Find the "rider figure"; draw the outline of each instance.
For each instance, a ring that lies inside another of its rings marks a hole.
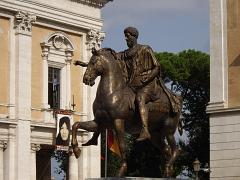
[[[133,27],[128,27],[124,30],[125,38],[127,43],[128,49],[122,52],[118,53],[119,58],[125,62],[128,75],[128,80],[127,85],[133,90],[136,95],[136,99],[135,100],[137,103],[143,127],[137,141],[142,141],[150,138],[150,134],[148,128],[148,110],[145,103],[156,100],[154,98],[156,84],[155,78],[158,78],[160,70],[160,65],[155,57],[153,52],[150,47],[145,45],[141,45],[137,43],[138,34],[139,34],[137,29]]]
[[[142,123],[142,129],[140,135],[136,141],[142,141],[151,138],[148,128],[148,110],[145,103],[156,100],[154,98],[156,84],[155,78],[158,78],[160,70],[160,65],[156,59],[152,50],[149,46],[137,44],[138,33],[139,34],[137,29],[133,27],[128,27],[124,30],[125,38],[127,43],[128,49],[124,51],[117,54],[118,58],[119,59],[124,61],[126,66],[127,72],[127,83],[129,87],[133,90],[136,95],[136,100],[140,115]],[[90,140],[86,143],[81,145],[85,146],[92,145],[97,145],[97,140],[100,132],[95,132]]]

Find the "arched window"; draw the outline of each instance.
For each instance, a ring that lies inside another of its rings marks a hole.
[[[41,45],[42,49],[43,67],[43,97],[42,101],[44,110],[45,109],[53,108],[58,109],[70,109],[71,87],[70,65],[71,63],[74,50],[73,44],[66,34],[62,32],[55,32],[48,37]]]

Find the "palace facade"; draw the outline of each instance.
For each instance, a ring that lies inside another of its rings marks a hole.
[[[90,87],[83,85],[82,79],[85,68],[73,66],[74,59],[88,62],[91,56],[91,51],[92,47],[99,48],[105,34],[101,30],[103,23],[101,16],[101,8],[110,0],[0,0],[0,118],[0,180],[51,180],[51,156],[56,147],[55,145],[57,124],[56,123],[56,118],[58,114],[67,114],[72,121],[83,121],[92,120],[92,104],[96,91],[96,87]],[[73,155],[69,154],[69,163],[67,179],[78,180],[94,177],[100,177],[100,146],[92,147],[81,147],[81,157],[77,160]],[[91,134],[84,131],[79,131],[78,139],[80,144],[87,141]]]

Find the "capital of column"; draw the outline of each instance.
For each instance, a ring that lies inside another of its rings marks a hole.
[[[66,62],[70,64],[72,60],[73,54],[73,50],[68,48],[68,49],[65,50],[66,58]]]
[[[43,60],[47,60],[48,58],[49,52],[51,45],[47,43],[43,42],[44,43],[40,43],[42,50],[42,55],[41,53]]]
[[[6,149],[7,147],[7,142],[5,141],[0,141],[0,150],[2,151]]]
[[[105,37],[105,33],[103,32],[92,29],[87,33],[87,44],[86,42],[88,50],[89,50],[93,49],[91,48],[100,49],[101,43]]]
[[[35,152],[40,150],[41,149],[39,144],[31,143],[31,148],[32,152]]]
[[[15,16],[15,23],[16,33],[19,34],[31,35],[32,27],[32,23],[33,25],[36,21],[36,16],[28,13],[26,12],[20,11],[19,10]]]

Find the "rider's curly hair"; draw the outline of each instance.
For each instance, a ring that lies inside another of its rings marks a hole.
[[[139,34],[138,30],[134,27],[128,27],[124,29],[124,32],[125,34],[128,33],[132,36],[133,36],[137,39]]]

